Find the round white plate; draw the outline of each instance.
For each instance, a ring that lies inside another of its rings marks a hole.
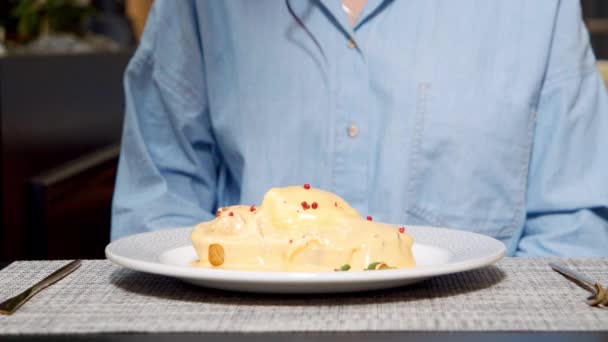
[[[317,273],[245,271],[197,268],[188,265],[198,258],[190,242],[191,228],[182,228],[143,233],[127,237],[114,241],[107,246],[105,252],[108,259],[121,266],[134,270],[178,278],[189,283],[212,288],[252,292],[277,293],[307,293],[348,292],[388,288],[414,283],[430,277],[469,270],[493,264],[505,256],[505,247],[502,242],[487,236],[469,232],[443,228],[415,226],[407,226],[407,230],[414,238],[413,252],[417,263],[415,268],[374,271],[324,272]]]

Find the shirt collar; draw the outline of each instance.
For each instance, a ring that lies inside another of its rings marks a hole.
[[[342,9],[340,0],[318,0],[321,6],[326,9],[325,14],[329,16],[331,21],[349,38],[353,38],[357,29],[366,24],[370,20],[385,9],[393,0],[368,0],[359,17],[359,19],[354,29],[350,24],[347,16]]]

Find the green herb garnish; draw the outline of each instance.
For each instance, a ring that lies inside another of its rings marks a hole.
[[[343,265],[339,268],[334,269],[334,271],[340,272],[341,271],[349,271],[351,267],[349,264],[345,264]]]
[[[365,270],[378,270],[391,269],[395,267],[389,267],[386,263],[382,262],[373,262],[369,264]]]

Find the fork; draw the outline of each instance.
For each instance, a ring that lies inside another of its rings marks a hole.
[[[548,264],[551,268],[590,292],[593,294],[587,298],[587,304],[600,307],[608,307],[608,289],[604,289],[600,283],[591,279],[584,275],[567,267],[562,264],[552,262]]]

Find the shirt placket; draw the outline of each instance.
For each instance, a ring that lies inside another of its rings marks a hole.
[[[349,26],[343,26],[344,32],[343,39],[338,39],[333,42],[331,57],[334,99],[332,102],[334,106],[334,136],[333,187],[335,191],[345,197],[357,209],[367,212],[368,204],[370,161],[373,146],[375,141],[371,127],[374,114],[372,106],[372,100],[368,70],[363,52],[358,44],[363,37],[361,32],[355,33]],[[342,15],[339,19],[342,23],[346,23],[346,13],[333,11],[337,15]]]
[[[361,55],[348,41],[344,41],[338,57],[335,61],[336,87],[335,97],[336,114],[335,137],[336,147],[334,169],[334,184],[336,189],[356,207],[361,209],[367,207],[368,176],[369,158],[372,139],[369,128],[370,124],[369,102],[369,82],[364,60]]]
[[[377,139],[372,128],[374,124],[374,97],[370,88],[370,76],[363,49],[363,43],[369,30],[370,18],[375,16],[374,11],[381,8],[382,0],[369,0],[359,17],[360,21],[354,29],[348,24],[347,14],[343,11],[340,0],[327,0],[321,2],[329,21],[339,34],[327,36],[332,38],[325,42],[329,52],[328,57],[328,69],[330,76],[331,91],[332,97],[329,111],[332,112],[334,141],[332,168],[332,187],[334,191],[343,196],[357,209],[363,212],[368,212],[369,204],[370,169],[373,149]]]

